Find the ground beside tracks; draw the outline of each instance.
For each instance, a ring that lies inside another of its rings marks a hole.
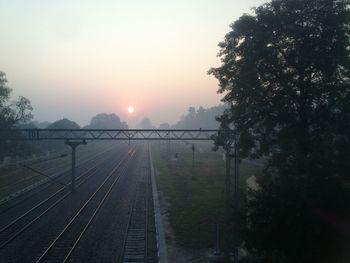
[[[193,159],[192,144],[180,142],[158,142],[152,144],[153,161],[155,166],[157,182],[160,195],[160,201],[166,231],[166,237],[168,250],[169,262],[209,262],[209,256],[214,253],[217,245],[221,251],[229,239],[226,227],[223,223],[224,207],[224,193],[225,163],[222,157],[222,152],[212,152],[212,145],[203,143],[195,143],[195,147],[194,162]],[[240,165],[240,189],[243,194],[246,187],[246,179],[260,172],[262,168],[253,163],[243,162]]]

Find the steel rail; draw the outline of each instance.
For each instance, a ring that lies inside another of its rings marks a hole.
[[[38,161],[33,163],[25,164],[27,163],[17,164],[17,165],[21,166],[24,168],[34,171],[35,173],[23,178],[22,179],[17,181],[13,184],[9,185],[12,187],[16,185],[20,185],[22,183],[37,177],[47,177],[49,178],[51,176],[47,176],[46,173],[50,171],[51,170],[60,170],[60,168],[67,167],[67,163],[60,163],[53,167],[44,167],[43,170],[41,170],[40,165],[41,165],[45,162],[49,162],[53,160],[56,160],[61,158],[56,156],[56,157],[49,159]],[[9,188],[9,186],[5,186],[1,188],[0,187],[0,191],[5,188]],[[34,169],[33,165],[36,165],[39,164],[39,167],[35,167]],[[42,171],[38,172],[38,170],[39,169]],[[45,174],[41,174],[42,173],[43,173]]]
[[[132,205],[128,222],[126,229],[127,229],[125,237],[123,244],[123,252],[121,256],[121,262],[148,262],[148,218],[149,214],[148,210],[149,196],[149,189],[150,185],[149,178],[149,172],[147,172],[146,181],[146,188],[143,192],[137,191],[137,195],[136,195]],[[138,212],[142,213],[141,219],[137,213]],[[137,247],[137,253],[132,249]],[[132,228],[132,223],[136,224]]]
[[[101,189],[113,175],[121,166],[129,155],[126,155],[113,169],[106,178],[100,185],[97,189],[84,204],[77,212],[63,229],[50,244],[48,247],[35,262],[38,263],[43,261],[43,260],[53,248],[63,235],[67,232],[69,228],[82,213],[87,206],[93,199]],[[66,254],[64,261],[65,262],[67,261],[78,243],[81,239],[86,230],[91,223],[93,219],[97,214],[101,206],[102,206],[113,187],[122,175],[122,172],[115,179],[103,197],[98,206],[93,213],[88,222],[74,243],[72,247],[69,248],[68,254]],[[129,161],[133,157],[133,153],[127,161]]]
[[[146,216],[145,233],[145,262],[148,262],[148,237],[149,219],[149,199],[151,184],[151,182],[149,162],[147,161],[147,170],[146,183],[147,187],[146,188],[146,198],[145,202],[146,208]],[[149,152],[147,150],[147,160],[150,160],[149,159],[149,155],[148,157]]]
[[[122,172],[119,177],[115,180],[111,186],[101,202],[84,228],[76,240],[68,253],[62,263],[64,263],[68,261],[71,256],[77,245],[80,241],[93,220],[97,214],[104,203],[106,199],[110,193],[114,186],[119,180],[122,175]],[[126,166],[124,170],[123,172],[126,171]],[[135,150],[133,154],[131,157],[135,154]],[[130,161],[129,159],[128,161]]]
[[[125,239],[124,239],[122,248],[123,252],[121,256],[121,261],[123,261],[125,253],[126,246],[128,235],[128,234],[130,227],[133,214],[134,209],[136,205],[137,200],[137,196],[135,196],[130,209],[130,214],[128,220],[127,227],[126,225],[126,230]]]
[[[43,175],[36,173],[33,174],[30,174],[25,177],[21,178],[23,179],[18,180],[14,183],[9,185],[4,185],[4,186],[0,188],[0,191],[2,191],[2,190],[10,187],[14,188],[13,186],[24,184],[22,183],[25,182],[37,177],[41,177]],[[56,166],[52,167],[47,167],[42,169],[43,174],[44,173],[46,173],[51,170],[57,169],[68,165],[65,163],[61,163]],[[23,164],[18,165],[24,167],[22,168],[26,168],[29,166],[25,164]],[[36,168],[33,169],[41,169],[40,167]],[[32,169],[32,167],[28,168],[31,169]]]
[[[29,222],[27,223],[19,230],[7,238],[5,236],[6,241],[2,242],[0,245],[0,249],[4,248],[6,246],[10,243],[26,230],[37,221],[50,211],[66,198],[72,194],[71,192],[68,192],[61,197],[52,204],[33,219]],[[11,223],[1,229],[0,234],[2,233],[11,227],[21,219],[23,218],[31,212],[42,205],[42,203],[36,206],[29,211],[28,211],[23,215],[18,218]],[[84,183],[90,178],[96,174],[96,171],[95,171],[87,177],[84,175],[98,167],[94,166],[85,173],[78,177],[80,178],[85,177],[78,183],[77,187],[81,186]],[[67,188],[62,188],[52,195],[57,195],[61,192],[65,190]],[[48,200],[43,201],[47,201],[53,197],[49,197]],[[122,159],[124,160],[127,155]],[[101,163],[103,163],[107,160],[105,160]]]
[[[84,164],[85,165],[89,164],[90,161],[101,158],[101,155],[103,158],[103,155],[110,151],[111,151],[115,150],[113,148],[100,152],[93,156],[83,161],[79,166],[80,167],[85,170]],[[14,208],[19,204],[27,200],[28,199],[22,199],[22,200],[18,202],[14,205],[8,207],[4,209],[0,209],[0,215],[1,215],[10,210]],[[39,187],[43,185],[41,184],[31,189],[26,193],[27,197],[31,197],[31,196],[36,194],[39,192],[33,192]],[[57,176],[59,177],[66,178],[70,178],[71,174],[66,174],[69,170],[65,171],[63,171]],[[52,186],[53,184],[48,181],[44,183],[46,185],[39,190],[42,191]],[[10,202],[14,200],[12,199],[0,204],[0,207],[5,205]],[[84,171],[81,173],[85,174],[90,171],[91,167],[86,170],[88,171]],[[100,161],[100,163],[103,163],[107,159]],[[68,187],[71,183],[72,182],[68,182]],[[63,189],[67,187],[65,187],[60,188]],[[94,168],[97,166],[95,166],[91,168]],[[53,168],[48,168],[51,169]]]

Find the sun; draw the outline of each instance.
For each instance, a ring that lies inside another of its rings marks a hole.
[[[128,109],[128,111],[131,115],[134,111],[134,107],[133,106],[129,106]]]

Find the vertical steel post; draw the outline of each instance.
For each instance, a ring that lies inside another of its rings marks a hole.
[[[238,261],[239,232],[239,197],[240,199],[239,190],[239,177],[238,150],[238,146],[237,137],[235,134],[234,143],[234,201],[233,206],[234,224],[235,234],[234,255],[234,262]]]
[[[225,187],[226,211],[226,215],[228,218],[230,214],[231,198],[231,172],[230,174],[231,166],[231,157],[229,152],[227,150],[225,154],[226,156],[226,170]]]
[[[167,150],[167,159],[170,160],[171,159],[170,154],[170,140],[167,140],[166,146]]]
[[[72,192],[75,192],[75,178],[76,168],[75,164],[76,160],[76,149],[77,145],[73,145],[75,146],[71,146],[72,152],[72,181],[71,185],[72,189]]]
[[[230,140],[225,147],[226,165],[226,176],[225,185],[226,197],[225,195],[226,201],[226,219],[228,223],[232,219],[234,230],[234,246],[233,250],[234,254],[234,262],[237,262],[238,258],[239,236],[239,175],[239,168],[238,145],[238,140],[237,135],[234,135],[234,140],[232,141]],[[233,182],[231,180],[231,162],[233,156],[234,161]],[[230,191],[233,186],[233,193]]]
[[[194,165],[195,151],[195,144],[192,144],[192,174],[194,177]]]
[[[72,169],[71,167],[72,172],[71,177],[72,175],[71,188],[72,192],[75,192],[75,184],[76,166],[76,148],[81,144],[86,144],[86,142],[85,140],[81,141],[70,141],[68,140],[64,143],[71,147],[72,151],[72,163],[71,161]]]
[[[220,239],[219,234],[219,225],[217,222],[216,227],[216,242],[215,255],[219,255],[219,237]]]

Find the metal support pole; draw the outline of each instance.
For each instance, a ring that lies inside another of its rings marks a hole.
[[[75,164],[76,160],[76,147],[78,146],[71,146],[72,152],[72,181],[71,185],[72,189],[72,192],[75,192],[75,178],[76,168]]]
[[[170,160],[171,159],[170,154],[170,140],[167,140],[166,146],[167,150],[167,159]]]
[[[220,239],[219,234],[219,225],[217,222],[216,227],[216,242],[215,255],[219,255],[219,237]]]
[[[195,151],[195,144],[192,144],[192,174],[194,177],[194,165]]]
[[[71,188],[72,192],[75,192],[75,184],[76,166],[76,148],[81,144],[86,144],[86,142],[85,140],[81,141],[70,141],[68,140],[64,143],[70,146],[72,150],[72,163],[71,161],[72,169],[71,177],[72,179],[71,184]]]
[[[234,163],[235,167],[234,174],[234,182],[235,186],[234,197],[235,198],[234,205],[236,212],[238,212],[239,206],[240,205],[239,202],[239,166],[238,151],[238,147],[237,140],[235,137],[234,155]]]
[[[225,193],[226,191],[226,219],[228,224],[232,219],[235,234],[234,241],[234,246],[233,251],[234,255],[234,262],[238,261],[239,236],[239,200],[240,196],[239,191],[239,168],[238,145],[238,139],[235,134],[233,141],[229,141],[227,145],[225,146],[226,166]],[[233,185],[231,179],[231,162],[233,156],[234,161],[233,180]],[[231,188],[233,187],[233,193],[231,193]]]
[[[234,255],[234,262],[238,262],[238,257],[239,237],[239,200],[240,196],[239,191],[239,176],[238,151],[238,147],[237,136],[235,136],[234,143],[234,194],[234,201],[233,206],[234,224],[235,234]]]
[[[226,169],[225,188],[225,194],[226,210],[226,217],[228,218],[230,214],[231,200],[231,172],[230,174],[231,166],[231,158],[230,153],[226,151],[225,156],[226,154]]]

